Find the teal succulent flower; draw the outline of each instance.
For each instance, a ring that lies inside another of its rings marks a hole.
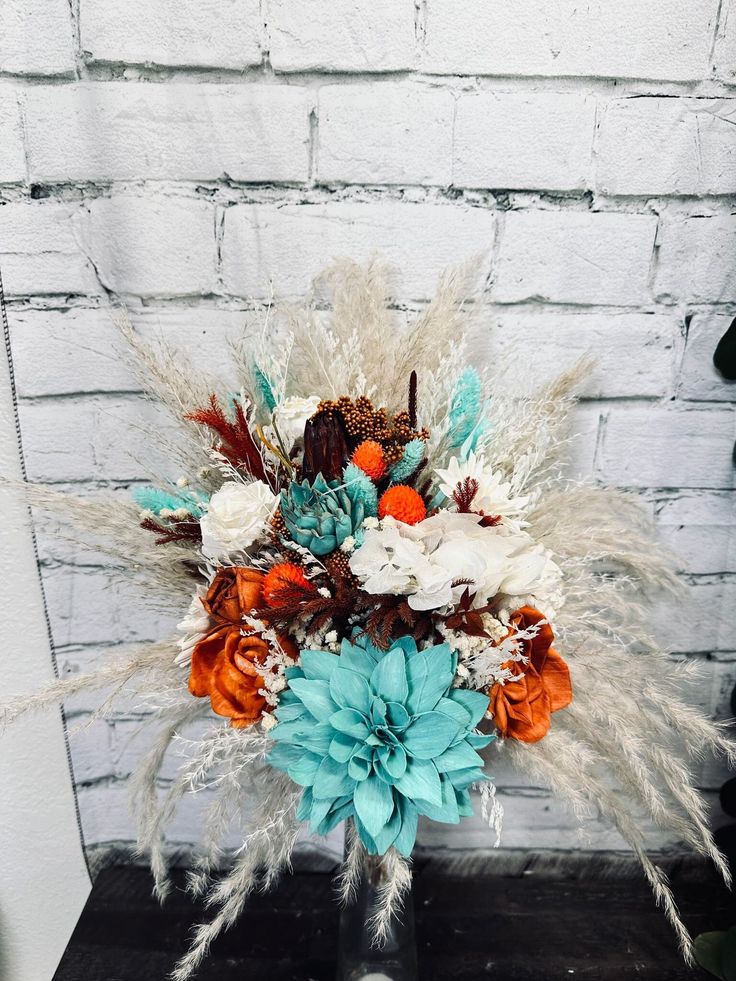
[[[477,733],[475,728],[489,705],[487,695],[452,687],[457,658],[446,643],[420,651],[410,636],[396,640],[388,652],[381,652],[362,636],[351,641],[343,640],[339,655],[317,650],[302,651],[300,667],[287,670],[288,684],[276,711],[278,723],[270,732],[277,745],[270,751],[269,762],[304,787],[298,814],[317,834],[326,834],[341,821],[353,815],[361,839],[370,853],[383,855],[391,845],[408,857],[414,845],[419,814],[440,822],[455,823],[472,813],[469,785],[486,779],[478,751],[495,737]]]
[[[316,556],[323,556],[335,551],[350,535],[359,540],[361,525],[366,515],[362,501],[351,497],[343,485],[336,482],[329,483],[319,473],[312,484],[306,480],[301,483],[293,482],[281,493],[281,512],[289,533],[298,544],[309,549]]]

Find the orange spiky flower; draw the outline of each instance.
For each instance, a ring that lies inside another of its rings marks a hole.
[[[387,462],[383,448],[378,442],[369,439],[361,442],[352,455],[352,462],[374,481],[378,481],[385,475],[387,468]]]
[[[294,563],[281,563],[272,567],[266,575],[263,584],[263,599],[268,607],[279,607],[292,600],[292,596],[295,590],[300,593],[314,592],[314,586],[307,578],[302,568]]]
[[[405,485],[397,485],[388,489],[381,497],[378,505],[379,517],[383,519],[387,516],[391,516],[398,520],[410,525],[416,524],[424,519],[427,513],[425,502],[417,491]]]

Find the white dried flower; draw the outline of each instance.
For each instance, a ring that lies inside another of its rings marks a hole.
[[[458,485],[469,479],[477,483],[477,490],[471,505],[473,510],[491,516],[500,516],[504,522],[517,528],[521,526],[513,519],[518,519],[529,503],[529,497],[510,497],[511,485],[507,482],[503,482],[501,474],[493,471],[482,456],[476,456],[472,451],[465,460],[455,457],[450,459],[447,469],[439,469],[434,472],[440,480],[440,489],[450,501]]]
[[[273,416],[273,422],[288,449],[300,438],[303,437],[306,423],[315,413],[321,400],[320,396],[315,395],[305,398],[294,396],[287,398],[274,409]]]
[[[265,713],[262,715],[261,724],[263,730],[268,731],[275,727],[277,723],[277,721],[273,714],[269,713]]]
[[[330,598],[331,594],[328,588],[324,587],[320,587],[318,590],[320,596],[324,598]]]
[[[367,516],[363,521],[363,529],[377,529],[380,524],[379,520],[374,516]]]
[[[256,480],[247,483],[227,482],[212,496],[207,506],[207,510],[200,520],[202,535],[202,551],[209,558],[215,561],[228,560],[232,554],[241,553],[251,546],[265,529],[278,504],[278,499],[265,482]]]
[[[340,546],[340,550],[344,552],[348,553],[353,551],[356,545],[356,541],[354,537],[349,535],[344,540]]]
[[[180,476],[176,482],[176,486],[183,489],[189,486],[189,479],[185,476]]]

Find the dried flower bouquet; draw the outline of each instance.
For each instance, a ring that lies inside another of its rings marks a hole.
[[[66,677],[38,696],[5,706],[10,717],[89,687],[114,689],[102,712],[122,693],[149,703],[159,730],[132,781],[142,847],[149,852],[159,895],[168,888],[161,833],[186,791],[214,789],[190,888],[206,895],[213,919],[201,925],[173,977],[182,981],[196,969],[216,934],[233,923],[253,889],[270,886],[289,862],[301,824],[322,835],[349,817],[356,827],[338,883],[343,897],[350,896],[365,852],[382,857],[387,884],[373,918],[379,940],[407,888],[419,816],[454,824],[473,812],[473,789],[491,826],[499,827],[488,744],[502,739],[519,770],[547,783],[581,815],[595,809],[611,820],[636,854],[688,957],[691,946],[664,875],[646,854],[636,815],[641,812],[729,874],[709,832],[704,802],[694,788],[688,763],[708,751],[735,755],[723,732],[677,695],[683,668],[658,649],[649,632],[648,592],[675,582],[636,501],[616,491],[567,481],[561,467],[573,390],[584,366],[524,395],[510,370],[480,371],[468,365],[468,273],[446,275],[435,298],[406,330],[398,330],[383,266],[340,262],[326,271],[308,305],[271,312],[261,339],[235,350],[242,390],[228,393],[164,345],[149,347],[123,322],[136,364],[153,398],[170,411],[179,428],[167,447],[180,478],[134,489],[135,504],[122,506],[117,498],[78,499],[32,484],[29,498],[106,545],[151,600],[183,611],[178,637],[135,649],[86,677]],[[204,736],[184,743],[186,760],[171,787],[159,799],[156,778],[169,744],[196,718],[208,721]],[[242,841],[230,870],[220,872],[222,839],[234,825]],[[527,351],[517,352],[525,372],[535,366]]]

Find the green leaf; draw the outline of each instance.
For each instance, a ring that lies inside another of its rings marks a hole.
[[[701,934],[694,940],[694,954],[696,962],[704,969],[722,981],[726,981],[725,977],[721,970],[721,956],[727,935],[725,931],[715,931]]]
[[[458,724],[445,715],[438,712],[427,712],[419,717],[411,724],[403,735],[403,743],[409,755],[424,760],[434,759],[442,754],[450,745],[460,730]]]
[[[732,926],[726,934],[724,943],[721,952],[720,966],[725,981],[736,981],[736,928]]]

